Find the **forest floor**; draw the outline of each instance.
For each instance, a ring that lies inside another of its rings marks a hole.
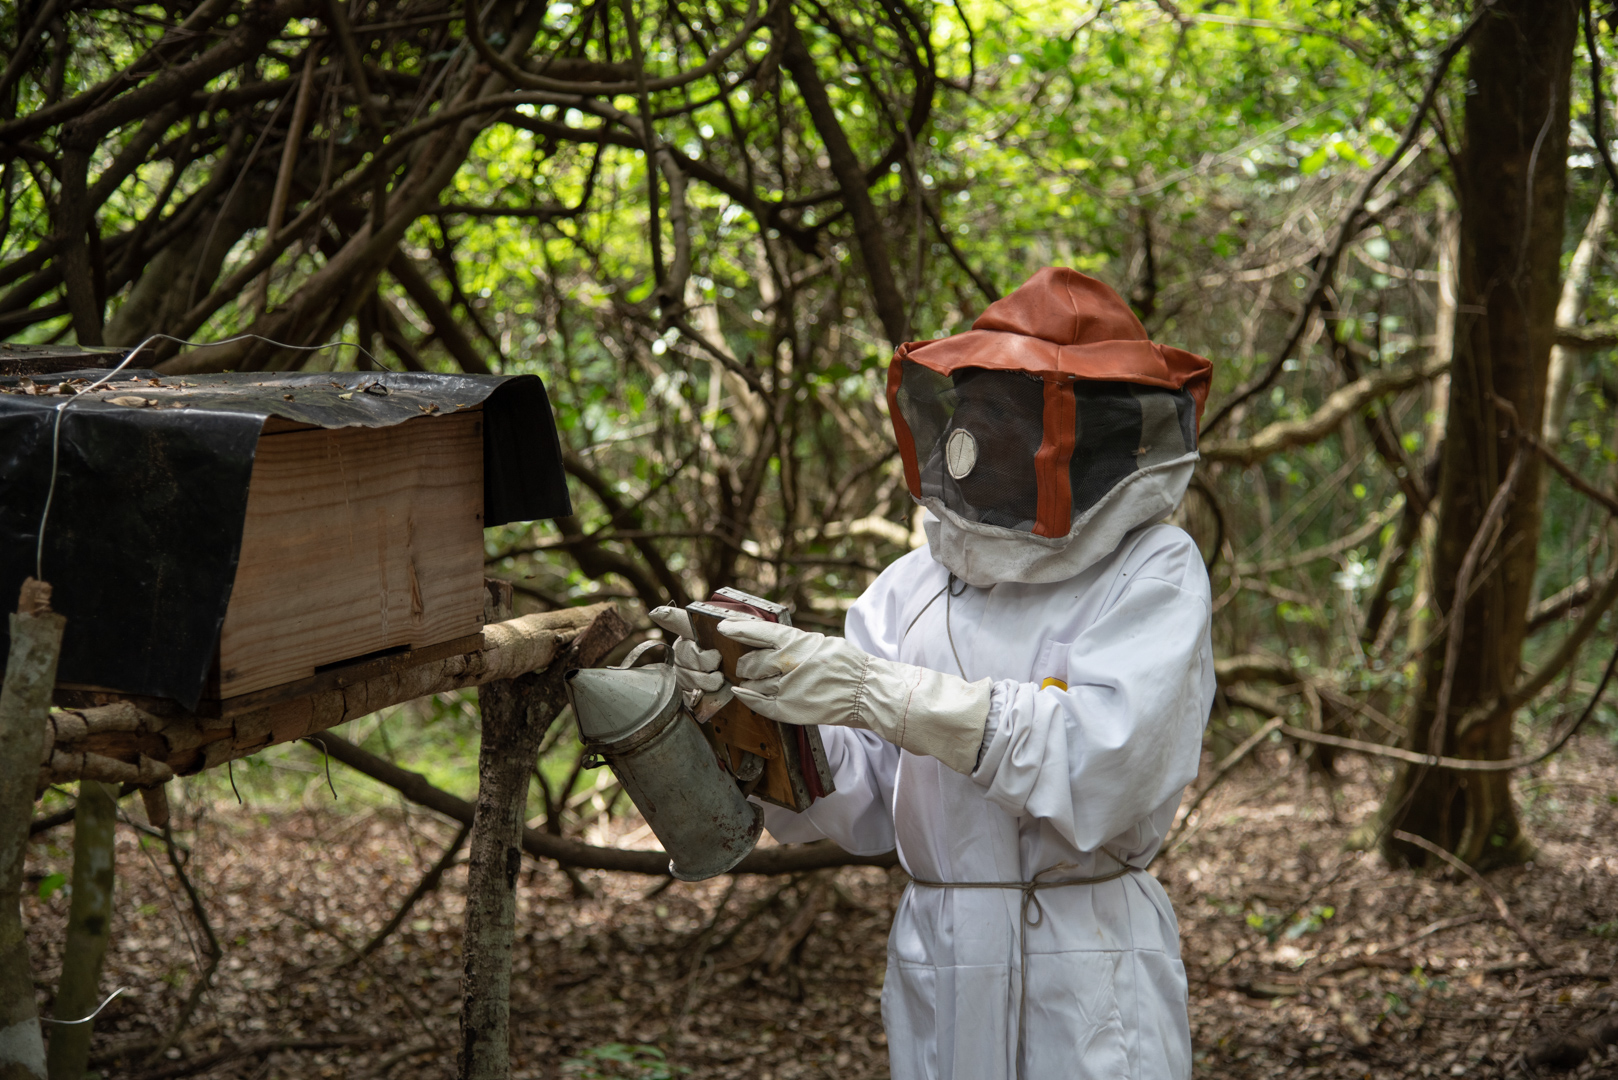
[[[1198,1076],[1223,1078],[1529,1075],[1512,1064],[1529,1044],[1618,1008],[1612,981],[1618,949],[1618,749],[1593,735],[1517,781],[1517,797],[1540,854],[1534,865],[1487,875],[1548,964],[1543,967],[1475,883],[1449,875],[1388,870],[1377,856],[1344,850],[1344,838],[1373,812],[1385,774],[1358,761],[1344,763],[1334,796],[1272,746],[1211,794],[1184,839],[1153,866],[1180,913]],[[158,843],[119,828],[117,911],[103,985],[129,987],[97,1020],[94,1063],[106,1078],[434,1078],[452,1075],[456,1044],[464,867],[456,867],[368,959],[354,957],[439,855],[454,829],[425,813],[384,804],[354,811],[190,803],[189,866],[223,946],[223,961],[184,1038],[154,1057],[152,1037],[170,1027],[194,980],[196,949],[177,915],[184,903]],[[667,885],[634,875],[584,873],[575,882],[552,866],[529,863],[521,880],[513,1007],[515,1078],[875,1078],[888,1076],[879,1011],[887,928],[905,879],[898,870],[846,869],[786,879],[727,879]],[[25,904],[45,1016],[58,963],[67,899],[62,890]],[[66,867],[70,828],[46,833],[30,852],[30,879],[49,886]],[[1618,1055],[1574,1069],[1556,1076],[1618,1076]]]

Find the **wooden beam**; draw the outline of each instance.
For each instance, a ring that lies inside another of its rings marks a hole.
[[[625,625],[622,633],[583,635],[541,671],[485,683],[478,688],[481,719],[478,796],[471,835],[463,944],[460,1080],[505,1080],[510,1074],[510,986],[516,915],[516,885],[522,857],[521,843],[530,782],[544,736],[567,703],[564,678],[568,669],[595,666],[629,633]]]
[[[125,701],[90,708],[58,710],[50,715],[38,785],[89,779],[149,786],[256,753],[270,746],[299,739],[402,702],[510,678],[547,667],[567,647],[582,637],[628,636],[629,628],[610,602],[525,616],[485,627],[483,648],[349,685],[315,693],[224,718],[209,718]]]
[[[115,881],[114,846],[118,788],[96,781],[81,780],[75,808],[70,907],[60,975],[52,1008],[54,1027],[47,1048],[47,1070],[50,1080],[81,1080],[86,1074],[94,1021],[83,1019],[93,1015],[102,999],[101,982],[103,962],[110,939]]]

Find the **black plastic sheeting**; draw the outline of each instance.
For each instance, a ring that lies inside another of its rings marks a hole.
[[[572,513],[552,412],[540,378],[364,372],[165,376],[130,369],[89,394],[73,398],[61,418],[57,478],[45,532],[42,577],[53,585],[52,606],[68,619],[57,680],[171,700],[195,710],[204,692],[234,582],[255,451],[264,421],[273,416],[326,428],[391,426],[413,418],[483,406],[485,525],[559,517]],[[50,487],[53,433],[62,384],[83,387],[106,373],[90,370],[45,376],[0,378],[0,608],[10,610],[24,578],[35,574],[40,522]],[[9,652],[9,628],[0,624],[0,638]]]

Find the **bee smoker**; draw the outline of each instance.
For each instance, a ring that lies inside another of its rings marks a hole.
[[[660,641],[640,645],[618,668],[576,670],[567,674],[567,691],[586,751],[586,767],[609,765],[670,857],[670,873],[679,880],[699,881],[727,872],[752,851],[762,831],[762,812],[747,800],[681,699],[671,662],[649,662],[654,651],[667,649]]]

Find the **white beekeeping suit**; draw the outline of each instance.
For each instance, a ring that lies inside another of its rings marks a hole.
[[[894,562],[852,606],[842,640],[771,624],[727,619],[720,631],[760,649],[741,660],[736,695],[760,714],[821,728],[837,790],[800,814],[766,806],[766,827],[783,843],[830,838],[856,854],[896,850],[911,878],[891,931],[883,1010],[894,1080],[1189,1078],[1191,1065],[1186,982],[1171,903],[1145,867],[1157,852],[1196,766],[1214,688],[1208,576],[1192,539],[1160,521],[1181,499],[1196,459],[1195,430],[1211,371],[1205,359],[1151,343],[1125,303],[1107,286],[1070,270],[1047,269],[991,308],[963,335],[899,348],[887,391],[911,494],[929,510],[928,546]],[[686,685],[717,690],[717,656],[681,641],[675,652]]]

